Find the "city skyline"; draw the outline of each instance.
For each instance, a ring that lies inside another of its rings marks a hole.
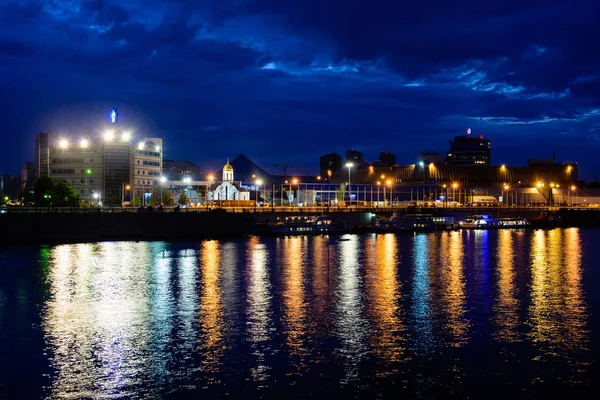
[[[593,180],[600,168],[594,154],[598,149],[598,124],[600,120],[598,58],[591,39],[600,35],[595,18],[600,6],[590,1],[562,4],[523,5],[519,2],[503,2],[501,6],[465,1],[461,7],[443,4],[392,5],[385,1],[355,2],[275,2],[258,0],[206,2],[200,5],[190,1],[142,3],[131,1],[10,3],[0,5],[0,22],[5,29],[0,34],[0,87],[12,96],[2,96],[1,106],[5,140],[0,173],[18,173],[23,162],[31,161],[37,132],[74,136],[101,130],[114,106],[121,111],[121,123],[146,136],[165,138],[166,158],[192,161],[202,166],[202,173],[214,172],[227,159],[243,153],[271,172],[282,173],[273,165],[294,164],[309,172],[317,171],[319,156],[332,151],[343,155],[347,149],[360,150],[371,163],[381,151],[395,152],[399,164],[414,163],[421,151],[447,152],[449,140],[471,128],[475,134],[492,140],[493,164],[526,165],[527,159],[551,158],[555,150],[557,162],[579,162],[581,179]]]

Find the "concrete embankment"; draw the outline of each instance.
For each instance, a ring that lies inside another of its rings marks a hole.
[[[241,235],[254,233],[255,221],[251,215],[220,212],[190,213],[139,213],[135,212],[117,213],[11,213],[0,215],[0,244],[31,242],[41,243],[113,240],[170,240]]]
[[[46,243],[79,242],[111,240],[193,240],[197,239],[269,233],[269,225],[290,216],[297,217],[316,215],[309,213],[228,213],[221,209],[209,212],[94,212],[73,213],[53,212],[30,213],[26,212],[0,214],[0,244],[17,243]],[[529,211],[514,211],[516,212],[486,213],[492,217],[522,217],[532,221],[532,226],[546,227],[563,226],[600,227],[600,210],[560,210],[551,212]],[[327,214],[334,223],[344,223],[358,232],[367,231],[374,223],[377,218],[391,215],[391,211],[378,212],[344,212]],[[470,215],[483,213],[464,210],[443,213],[459,221]],[[410,212],[429,213],[429,210],[415,210]]]

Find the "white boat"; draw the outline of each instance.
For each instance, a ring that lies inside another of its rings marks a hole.
[[[315,234],[341,232],[345,232],[349,230],[349,227],[344,223],[334,223],[329,217],[323,216],[297,216],[292,217],[287,217],[283,219],[278,218],[276,222],[271,225],[270,233],[287,234]]]
[[[439,230],[446,230],[459,228],[453,217],[432,215],[433,214],[401,214],[395,213],[389,218],[381,218],[376,221],[375,228],[380,231],[400,231],[423,232],[433,232]]]
[[[467,217],[459,223],[461,228],[472,229],[490,229],[513,228],[524,228],[530,225],[528,221],[524,218],[517,217],[515,218],[505,218],[495,219],[487,215],[475,215]]]

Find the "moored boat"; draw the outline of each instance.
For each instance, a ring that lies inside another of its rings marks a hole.
[[[376,221],[375,226],[376,230],[390,232],[399,231],[422,232],[432,232],[440,230],[449,230],[459,228],[453,217],[445,216],[439,216],[431,214],[402,214],[394,213],[390,218],[381,218]]]
[[[469,216],[459,223],[461,228],[470,229],[491,229],[514,228],[524,228],[529,226],[530,224],[525,218],[517,217],[495,219],[487,215],[472,215],[474,216]]]
[[[271,225],[270,233],[294,235],[292,234],[314,234],[337,233],[350,231],[348,225],[344,223],[337,223],[327,216],[322,215],[320,216],[299,216],[287,217],[283,219],[279,219]]]

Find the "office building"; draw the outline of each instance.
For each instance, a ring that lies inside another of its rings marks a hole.
[[[324,179],[329,180],[331,176],[337,172],[342,170],[342,159],[340,155],[336,153],[328,153],[320,157],[320,176]]]
[[[144,137],[140,139],[132,138],[129,132],[118,127],[118,115],[114,109],[111,114],[111,125],[95,138],[81,138],[51,137],[46,133],[41,133],[36,136],[37,177],[47,175],[55,179],[65,180],[73,186],[82,201],[99,202],[117,205],[122,203],[130,195],[150,197],[153,187],[159,184],[162,173],[162,139]]]
[[[467,131],[466,135],[461,136],[457,136],[452,140],[450,140],[450,149],[447,154],[446,163],[450,165],[466,165],[487,166],[491,165],[491,141],[488,139],[483,139],[483,135],[477,136],[472,136],[470,127]]]
[[[375,161],[374,166],[379,167],[392,167],[397,164],[396,163],[396,158],[395,154],[383,151],[382,153],[381,151],[377,161]]]
[[[36,136],[36,159],[38,167],[36,178],[43,176],[47,176],[49,172],[49,133],[38,133]]]
[[[21,191],[31,191],[32,185],[35,180],[37,176],[37,164],[35,163],[27,162],[22,165],[20,184]]]
[[[190,161],[170,160],[163,160],[163,174],[170,180],[181,180],[185,177],[189,177],[191,180],[195,181],[200,180],[200,167]]]

